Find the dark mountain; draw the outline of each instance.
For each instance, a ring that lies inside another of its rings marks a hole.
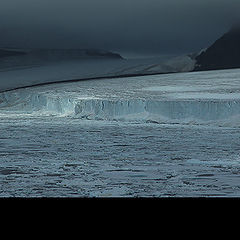
[[[81,59],[85,58],[83,59],[89,58],[87,59],[103,58],[118,59],[122,59],[121,55],[117,53],[114,53],[109,51],[94,49],[6,49],[2,48],[1,50],[0,48],[0,58],[6,57],[10,57],[18,55],[24,55],[24,58],[34,59],[38,58],[42,60],[47,60],[45,61],[52,60]]]
[[[92,49],[8,49],[0,48],[0,69],[15,67],[23,67],[37,65],[44,65],[52,63],[67,61],[98,61],[107,60],[111,61],[116,60],[122,60],[123,58],[119,54],[104,50]]]
[[[25,54],[24,52],[11,50],[4,49],[0,49],[0,58],[5,57],[13,56]]]
[[[118,58],[116,59],[122,58],[119,54],[104,50],[94,49],[29,49],[25,51],[28,56],[40,57],[43,59],[60,59],[73,59],[92,58]]]
[[[239,26],[234,26],[230,31],[225,34],[206,50],[196,57],[196,60],[195,71],[208,70],[228,69],[235,68],[240,68],[240,26],[238,25]]]

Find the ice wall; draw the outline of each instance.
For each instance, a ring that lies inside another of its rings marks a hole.
[[[66,114],[66,113],[70,114],[74,112],[74,108],[75,106],[73,100],[70,98],[62,96],[62,97],[58,96],[36,93],[29,94],[27,91],[21,90],[20,91],[6,92],[0,94],[0,112],[11,113],[41,114],[49,114],[47,113],[56,114]]]
[[[153,122],[156,123],[186,123],[203,123],[232,121],[233,118],[235,123],[240,123],[240,100],[236,100],[232,99],[228,100],[215,100],[211,99],[205,100],[170,100],[138,99],[116,99],[82,98],[72,98],[66,95],[49,93],[34,93],[30,94],[23,90],[21,91],[6,92],[0,94],[0,113],[20,113],[40,115],[47,114],[75,116],[75,118],[92,120],[121,121]]]
[[[176,123],[186,123],[190,121],[200,121],[198,122],[217,121],[227,119],[240,115],[240,101],[229,100],[219,101],[207,100],[203,101],[187,100],[183,101],[175,100],[168,100],[164,101],[135,99],[112,101],[97,99],[91,100],[82,100],[76,103],[74,110],[79,117],[90,119],[117,120],[151,121],[161,123],[167,122]]]

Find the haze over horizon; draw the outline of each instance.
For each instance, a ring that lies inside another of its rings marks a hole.
[[[1,33],[0,46],[5,47],[32,48],[89,48],[104,49],[132,55],[146,55],[177,54],[194,52],[207,47],[211,44],[218,38],[230,29],[233,24],[239,20],[240,0],[234,0],[150,0],[83,0],[79,1],[73,0],[51,0],[51,2],[46,0],[2,0],[0,4],[0,29]]]

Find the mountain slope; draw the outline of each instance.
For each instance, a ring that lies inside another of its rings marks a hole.
[[[11,50],[4,49],[0,49],[0,58],[5,57],[13,56],[25,54],[24,52]]]
[[[196,62],[195,69],[193,69],[197,71],[200,70],[216,70],[223,69],[240,68],[240,27],[238,26],[239,27],[234,27],[220,38],[212,45],[196,57]]]

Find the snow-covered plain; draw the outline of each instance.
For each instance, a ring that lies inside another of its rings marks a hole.
[[[240,196],[240,127],[240,69],[218,71],[179,73],[149,76],[103,79],[45,85],[25,88],[0,93],[0,196],[40,197],[44,196],[51,197],[76,196],[99,197],[174,196]]]
[[[19,56],[15,56],[0,58],[0,92],[17,88],[47,83],[88,79],[94,78],[113,77],[136,75],[140,75],[175,72],[183,72],[192,70],[194,67],[195,61],[188,56],[176,56],[178,57],[169,56],[157,57],[145,59],[126,59],[106,57],[88,57],[88,58],[80,56],[74,58],[71,54],[63,54],[61,51],[49,56],[40,52],[41,53]]]

